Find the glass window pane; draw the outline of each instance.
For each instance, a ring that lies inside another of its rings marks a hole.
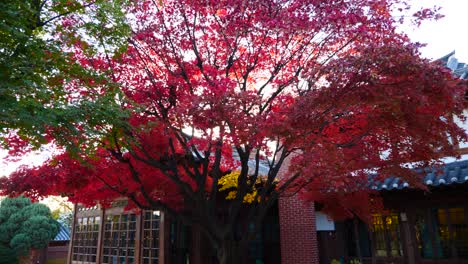
[[[435,240],[434,242],[439,252],[439,256],[443,258],[447,258],[451,256],[450,241],[450,236],[446,209],[433,209],[432,211],[433,219],[438,232],[435,232]]]
[[[374,239],[376,255],[379,256],[387,256],[387,252],[385,236],[385,232],[383,219],[382,215],[377,214],[372,216],[372,231]]]
[[[392,257],[393,256],[403,256],[402,251],[400,233],[399,219],[397,214],[392,214],[390,215],[385,217],[385,223],[387,231],[387,238],[390,242],[390,247]]]
[[[452,236],[453,234],[452,240],[456,251],[459,258],[468,259],[468,230],[467,221],[464,208],[450,208],[448,209],[452,231]]]

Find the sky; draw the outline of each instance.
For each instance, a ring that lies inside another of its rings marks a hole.
[[[412,40],[427,44],[427,46],[421,50],[423,56],[427,58],[436,59],[440,58],[454,50],[456,51],[455,57],[461,62],[468,62],[468,36],[466,28],[468,24],[468,0],[411,0],[410,2],[414,8],[423,6],[428,7],[438,6],[442,8],[439,12],[446,17],[436,21],[426,21],[418,28],[407,26],[401,29],[408,34]]]
[[[468,35],[466,32],[466,28],[468,17],[468,0],[409,0],[415,11],[423,6],[426,7],[439,6],[443,9],[439,12],[446,16],[438,21],[426,21],[418,28],[408,25],[401,26],[400,29],[408,34],[413,41],[427,44],[428,45],[420,50],[424,57],[432,59],[437,59],[449,53],[454,50],[459,61],[468,63]],[[51,155],[50,151],[28,155],[29,156],[19,162],[14,163],[5,159],[6,153],[0,151],[0,176],[9,175],[18,165],[40,165],[42,161]]]
[[[14,171],[20,166],[24,165],[29,166],[38,166],[42,164],[47,158],[51,157],[54,153],[49,146],[44,146],[46,147],[42,147],[37,151],[32,152],[20,157],[12,159],[7,159],[8,154],[6,151],[0,150],[0,176],[6,176],[10,174]]]

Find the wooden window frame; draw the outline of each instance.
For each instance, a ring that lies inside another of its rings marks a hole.
[[[399,214],[392,212],[393,213],[382,215],[379,214],[377,217],[380,217],[382,221],[384,241],[385,245],[386,256],[377,255],[377,249],[375,244],[377,240],[376,237],[376,232],[374,231],[374,227],[372,227],[370,236],[371,236],[373,256],[377,258],[399,258],[404,257],[404,251],[403,246],[401,224],[402,222]],[[393,248],[392,247],[392,241],[389,228],[387,222],[387,217],[392,217],[396,216],[398,221],[396,225],[396,231],[398,236],[397,240],[398,244],[398,247],[394,249],[399,253],[395,257],[392,253]],[[377,216],[372,216],[375,217]]]

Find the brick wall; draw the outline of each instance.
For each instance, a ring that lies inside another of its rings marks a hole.
[[[280,198],[279,203],[280,239],[281,241],[281,264],[319,264],[317,239],[315,221],[315,211],[313,205],[305,205],[296,197],[292,197],[288,198]]]

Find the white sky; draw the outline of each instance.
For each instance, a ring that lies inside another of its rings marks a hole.
[[[454,50],[459,61],[468,63],[468,33],[466,29],[468,22],[468,0],[410,0],[415,10],[422,6],[427,7],[431,7],[435,5],[442,7],[441,13],[446,16],[438,21],[426,21],[418,28],[406,25],[400,28],[405,32],[415,41],[428,44],[421,51],[423,56],[432,59],[437,59],[449,53]],[[52,154],[47,151],[43,154],[29,155],[20,162],[11,162],[6,160],[4,151],[0,151],[0,176],[8,175],[18,166],[22,164],[29,165],[38,165],[47,157]]]
[[[7,151],[1,150],[0,148],[0,176],[6,176],[10,174],[18,167],[22,165],[33,166],[38,166],[42,164],[45,160],[53,155],[53,151],[48,147],[46,146],[37,151],[27,154],[14,160],[7,159]]]
[[[438,6],[442,8],[440,13],[446,16],[438,21],[425,21],[420,28],[408,27],[402,29],[415,41],[428,44],[421,51],[423,56],[432,59],[437,59],[449,53],[454,50],[456,51],[455,57],[458,58],[459,62],[464,62],[468,63],[468,34],[467,30],[468,20],[468,0],[411,0],[410,2],[414,8],[423,6],[427,7]]]

